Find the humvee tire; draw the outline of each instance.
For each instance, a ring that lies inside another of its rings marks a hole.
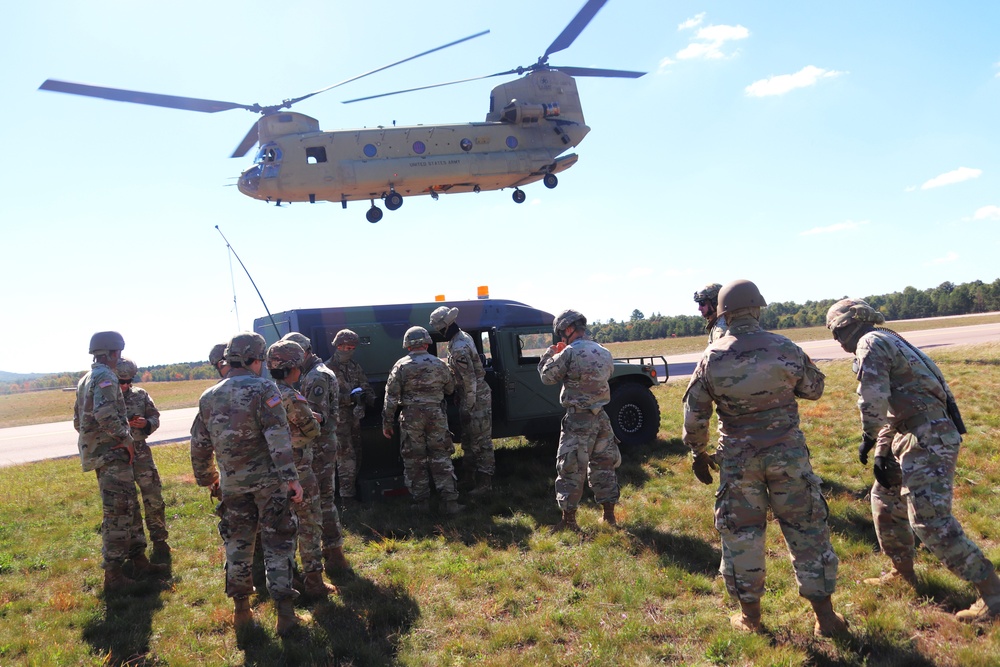
[[[614,433],[623,446],[633,446],[647,443],[655,439],[659,429],[660,413],[658,404],[650,389],[637,382],[617,383],[611,387],[611,401],[604,407],[610,419]]]

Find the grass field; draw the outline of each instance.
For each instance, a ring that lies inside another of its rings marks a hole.
[[[682,382],[655,388],[663,416],[657,442],[624,451],[620,530],[598,524],[599,509],[588,498],[579,512],[585,535],[548,532],[558,515],[553,496],[554,447],[506,440],[499,451],[495,494],[455,519],[411,514],[403,498],[345,511],[346,551],[356,573],[336,581],[341,593],[323,604],[299,609],[312,618],[294,638],[282,642],[273,635],[274,609],[265,592],[253,601],[262,628],[237,641],[230,623],[231,606],[223,591],[223,556],[208,495],[193,484],[186,443],[153,449],[163,478],[174,557],[172,579],[162,585],[147,584],[136,596],[104,600],[101,589],[99,522],[101,511],[93,474],[81,474],[75,459],[0,468],[0,665],[737,665],[1000,666],[1000,628],[959,624],[951,614],[975,601],[975,593],[922,548],[918,556],[918,592],[898,583],[878,591],[859,582],[888,567],[878,552],[866,494],[872,474],[855,461],[858,422],[849,361],[823,363],[829,381],[821,401],[801,403],[803,427],[831,509],[830,522],[840,565],[835,605],[851,621],[852,637],[836,641],[813,638],[811,607],[798,597],[787,553],[775,524],[769,527],[767,592],[763,601],[765,634],[746,636],[731,631],[728,618],[734,609],[716,572],[721,552],[712,521],[713,488],[696,482],[680,440]],[[1000,343],[935,351],[934,355],[951,382],[969,429],[956,474],[955,512],[969,534],[995,562],[1000,558],[1000,416],[995,403],[1000,384]]]

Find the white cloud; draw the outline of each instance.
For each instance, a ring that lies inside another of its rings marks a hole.
[[[908,186],[904,188],[904,192],[912,192],[916,190],[918,186]]]
[[[815,85],[820,79],[840,76],[843,72],[831,70],[827,70],[810,65],[793,74],[779,75],[757,81],[746,87],[745,91],[748,96],[755,97],[782,95],[796,89]]]
[[[826,234],[854,230],[864,225],[870,224],[868,220],[858,221],[854,221],[848,220],[843,222],[834,224],[824,227],[816,227],[800,233],[800,236],[805,236]]]
[[[961,182],[979,177],[982,173],[982,169],[977,169],[962,167],[957,169],[937,176],[925,182],[920,189],[925,190]]]
[[[669,57],[665,57],[665,58],[661,60],[658,66],[657,72],[658,74],[664,72],[669,66],[674,64],[676,62]]]
[[[678,31],[690,29],[696,27],[702,23],[704,19],[706,14],[705,12],[702,12],[689,19],[678,25]]]
[[[994,205],[987,205],[989,206],[984,206],[976,210],[973,216],[973,220],[995,220],[1000,221],[1000,206]]]
[[[741,25],[732,26],[728,25],[711,25],[699,29],[688,46],[678,51],[675,57],[679,60],[688,60],[701,58],[708,59],[720,59],[728,56],[721,49],[727,42],[745,39],[750,36],[749,30]],[[699,17],[694,17],[701,23]],[[691,19],[682,26],[695,19]]]
[[[600,285],[603,284],[610,284],[616,282],[617,278],[617,275],[602,272],[592,274],[587,277],[587,281],[592,284]]]
[[[924,262],[924,266],[934,266],[953,262],[959,259],[959,255],[955,251],[950,251],[942,257],[933,259],[925,263]]]

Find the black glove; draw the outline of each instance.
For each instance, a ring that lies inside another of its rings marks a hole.
[[[892,471],[890,467],[891,456],[875,456],[873,471],[877,482],[882,486],[888,489],[898,486],[900,482],[898,479],[893,479]]]
[[[712,468],[718,472],[719,468],[713,457],[706,452],[701,452],[695,456],[692,465],[693,471],[698,480],[704,484],[709,485],[713,483],[713,478],[711,474]]]
[[[862,434],[862,441],[858,448],[858,456],[859,460],[863,465],[867,465],[868,461],[868,454],[875,445],[876,443],[876,439],[871,437],[866,434]]]

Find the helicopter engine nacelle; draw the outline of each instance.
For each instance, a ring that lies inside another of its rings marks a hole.
[[[520,102],[515,99],[505,106],[501,112],[500,119],[504,123],[517,124],[536,123],[545,118],[557,116],[560,114],[560,108],[558,103],[529,104]]]

